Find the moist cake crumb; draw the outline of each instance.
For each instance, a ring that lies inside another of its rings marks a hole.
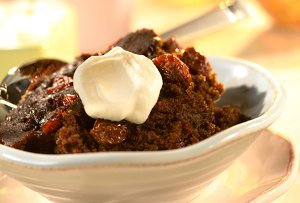
[[[0,144],[31,152],[53,154],[79,153],[105,151],[147,151],[176,149],[197,143],[221,131],[246,120],[238,108],[228,106],[218,107],[214,104],[224,91],[222,84],[218,82],[210,64],[207,59],[192,47],[184,49],[177,43],[175,37],[164,41],[152,30],[142,29],[127,35],[119,40],[107,50],[96,54],[83,54],[70,64],[56,60],[41,60],[22,66],[21,73],[30,76],[31,84],[16,109],[11,110],[4,121],[0,125]],[[124,120],[117,122],[108,120],[91,118],[85,112],[80,98],[73,88],[73,75],[77,67],[85,60],[91,56],[104,54],[114,46],[119,46],[128,51],[145,56],[151,59],[163,77],[163,85],[157,102],[146,121],[142,124],[134,124]]]

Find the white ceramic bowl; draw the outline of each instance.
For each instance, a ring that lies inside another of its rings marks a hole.
[[[241,107],[244,113],[254,118],[248,121],[232,127],[196,144],[185,148],[167,151],[145,152],[113,152],[67,155],[45,155],[26,152],[0,145],[0,170],[19,181],[33,190],[38,192],[53,201],[60,202],[161,202],[186,202],[193,199],[219,174],[225,169],[254,141],[261,131],[269,126],[279,115],[282,110],[285,97],[283,90],[276,80],[262,67],[252,63],[239,60],[210,57],[210,61],[218,75],[218,80],[224,83],[226,92],[219,103],[229,103]]]

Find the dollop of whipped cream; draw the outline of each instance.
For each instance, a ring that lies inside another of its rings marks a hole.
[[[125,119],[133,123],[140,124],[145,122],[158,99],[161,88],[163,83],[162,78],[158,70],[151,60],[144,56],[135,54],[124,50],[120,47],[115,47],[104,55],[98,56],[92,56],[82,63],[76,70],[74,76],[74,87],[82,101],[85,111],[90,117],[97,118],[101,118],[114,121],[119,121]]]

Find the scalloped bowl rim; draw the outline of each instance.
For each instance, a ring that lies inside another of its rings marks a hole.
[[[152,165],[172,164],[192,159],[197,156],[201,156],[211,152],[212,151],[224,146],[229,143],[239,139],[249,134],[263,130],[271,124],[280,114],[283,108],[285,101],[285,92],[281,86],[266,69],[259,65],[251,62],[240,59],[224,57],[213,57],[208,57],[208,61],[216,60],[220,60],[232,63],[243,65],[258,72],[268,80],[274,88],[275,94],[272,105],[261,115],[255,118],[240,124],[236,125],[218,133],[200,142],[180,149],[157,151],[132,151],[126,152],[122,151],[118,152],[100,152],[76,154],[56,155],[41,154],[24,151],[5,146],[0,144],[0,160],[9,162],[31,168],[49,169],[62,168],[69,168],[81,166],[104,164],[107,165]]]

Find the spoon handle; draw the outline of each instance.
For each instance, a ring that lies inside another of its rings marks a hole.
[[[17,105],[11,103],[1,98],[0,99],[0,104],[4,105],[13,109],[18,107],[17,106]]]
[[[210,31],[217,28],[223,27],[231,23],[234,23],[249,16],[248,12],[244,4],[239,1],[235,1],[228,3],[228,1],[223,1],[217,7],[205,14],[200,16],[193,20],[172,29],[162,34],[161,35],[162,39],[167,39],[175,35],[177,38],[188,37],[189,35],[203,33]]]
[[[1,84],[0,87],[0,104],[7,106],[11,108],[15,108],[17,107],[16,105],[11,103],[7,101],[7,86],[5,84]]]

